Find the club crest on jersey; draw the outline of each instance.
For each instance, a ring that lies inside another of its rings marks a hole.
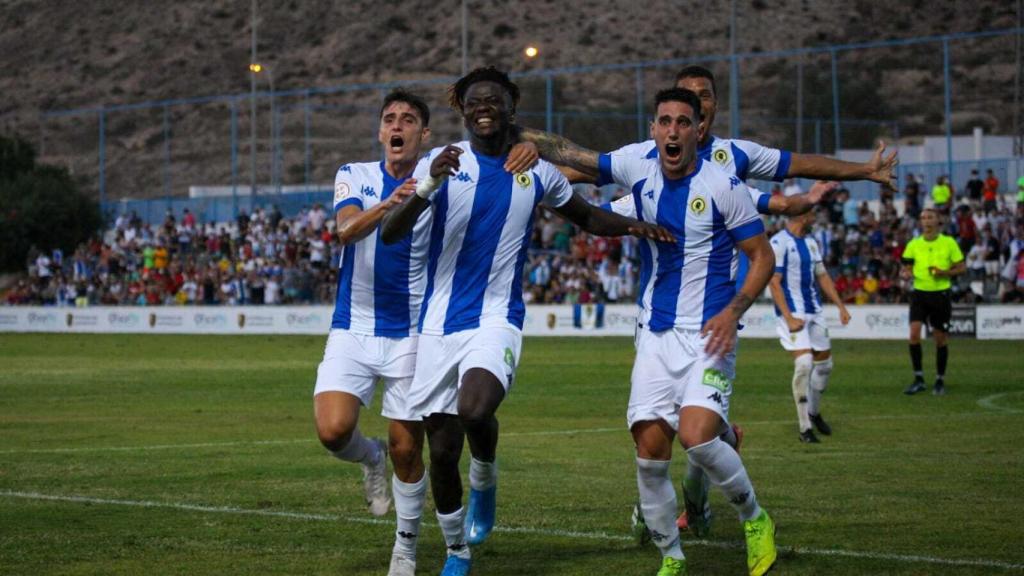
[[[691,212],[696,215],[700,215],[706,210],[707,206],[706,200],[702,197],[698,196],[691,201],[689,205]]]
[[[532,182],[532,181],[528,173],[517,173],[515,176],[515,180],[518,185],[523,188],[529,188]]]
[[[344,181],[340,181],[335,184],[334,204],[337,204],[349,196],[350,192],[350,188],[348,184]]]
[[[728,163],[729,159],[728,153],[722,149],[717,149],[712,154],[712,159],[719,164],[724,165]]]

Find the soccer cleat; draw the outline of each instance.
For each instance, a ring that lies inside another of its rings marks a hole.
[[[651,541],[651,535],[646,524],[639,501],[638,500],[633,509],[631,520],[632,532],[637,545],[642,546]]]
[[[656,576],[684,576],[687,574],[686,563],[685,559],[678,559],[670,557],[664,557],[662,565]]]
[[[393,553],[389,569],[388,576],[414,576],[415,572],[416,563],[415,559],[408,558],[408,557]]]
[[[820,441],[814,433],[812,429],[808,429],[799,433],[799,438],[802,443],[820,443]]]
[[[707,490],[687,490],[684,482],[683,496],[685,509],[683,514],[677,520],[677,527],[680,526],[680,519],[684,519],[686,528],[680,527],[680,530],[688,530],[692,532],[695,537],[702,538],[707,537],[710,531],[712,516],[710,505],[707,496]],[[691,492],[701,492],[694,498]]]
[[[486,490],[479,490],[471,489],[470,493],[468,510],[464,524],[466,542],[471,545],[478,545],[484,542],[493,529],[496,511],[496,485]]]
[[[823,417],[819,414],[809,414],[810,420],[819,433],[827,436],[831,435],[832,431],[831,427],[828,423],[824,421]]]
[[[379,453],[379,459],[376,465],[362,465],[364,476],[364,485],[365,497],[371,513],[376,516],[382,516],[386,514],[389,508],[391,500],[387,486],[387,444],[379,439],[372,440],[378,445]]]
[[[744,530],[747,548],[747,562],[750,576],[761,576],[769,571],[773,566],[777,557],[777,552],[775,544],[775,534],[776,528],[774,523],[763,509],[757,518],[744,522]]]
[[[904,394],[908,395],[912,395],[927,390],[923,379],[915,379],[913,383],[904,390]]]
[[[463,558],[455,555],[448,555],[447,559],[442,569],[441,576],[465,576],[469,574],[471,565],[471,560],[467,558]]]
[[[946,394],[944,382],[942,379],[936,379],[933,389],[933,394],[939,396]]]

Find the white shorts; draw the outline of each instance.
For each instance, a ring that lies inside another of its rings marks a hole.
[[[631,389],[626,421],[631,430],[636,422],[662,420],[678,431],[680,408],[688,406],[698,406],[714,411],[722,418],[723,423],[728,422],[729,402],[735,377],[735,350],[723,356],[710,356],[704,351],[709,337],[702,337],[698,330],[671,329],[657,333],[640,328],[636,338],[637,351],[631,378]]]
[[[800,313],[793,314],[797,318],[802,319],[805,323],[802,329],[796,332],[791,332],[783,317],[777,317],[777,332],[782,346],[786,351],[804,350],[808,349],[816,351],[830,350],[830,344],[829,331],[823,314],[819,313],[811,315]]]
[[[417,419],[437,413],[457,415],[458,392],[464,374],[472,368],[482,368],[494,375],[501,383],[507,395],[511,387],[521,351],[522,332],[512,327],[486,327],[462,331],[442,336],[421,334],[414,377],[408,398],[409,410]]]
[[[356,334],[346,330],[332,329],[328,336],[323,359],[318,368],[314,395],[329,391],[349,393],[359,398],[364,407],[372,402],[376,382],[379,378],[384,384],[381,416],[396,420],[419,420],[409,415],[407,402],[416,362],[418,335],[400,338],[393,338]]]

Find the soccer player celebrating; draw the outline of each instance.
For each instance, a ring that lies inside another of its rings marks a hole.
[[[802,215],[789,218],[784,229],[772,237],[771,243],[775,256],[775,272],[769,284],[776,309],[777,329],[782,347],[791,352],[795,364],[792,386],[798,416],[800,441],[811,443],[819,442],[812,429],[812,424],[822,435],[831,435],[831,428],[821,415],[820,406],[821,395],[826,389],[833,366],[828,329],[823,315],[818,286],[839,309],[841,324],[848,324],[850,316],[822,262],[822,253],[814,238],[809,236],[816,214],[812,211]]]
[[[323,360],[318,369],[314,400],[317,431],[322,444],[337,458],[363,465],[366,495],[372,514],[385,515],[390,502],[386,489],[386,448],[382,441],[363,438],[357,426],[360,406],[370,404],[378,378],[384,385],[382,415],[390,419],[389,433],[390,455],[394,468],[392,486],[398,523],[389,576],[411,576],[415,571],[416,545],[426,486],[422,457],[423,437],[422,420],[410,412],[408,395],[416,360],[417,334],[412,329],[419,313],[425,282],[425,254],[429,240],[430,214],[426,214],[396,243],[385,245],[378,235],[378,225],[384,215],[414,193],[416,181],[409,179],[420,156],[422,145],[430,136],[428,105],[418,96],[399,90],[386,95],[381,109],[378,139],[384,148],[385,161],[345,164],[336,174],[334,205],[339,238],[344,247],[340,265],[335,310]],[[536,160],[525,155],[517,171]]]
[[[657,93],[653,128],[659,160],[578,150],[567,160],[570,168],[586,173],[598,170],[602,181],[613,181],[633,191],[608,206],[614,212],[663,225],[677,237],[677,244],[649,240],[641,244],[641,276],[636,361],[633,369],[627,420],[636,445],[640,506],[652,538],[664,556],[660,576],[686,573],[676,520],[676,496],[668,474],[673,440],[677,436],[690,458],[723,492],[737,510],[746,530],[749,574],[762,575],[775,563],[774,523],[759,506],[749,478],[736,450],[719,436],[728,431],[728,410],[735,370],[735,343],[738,320],[765,286],[772,272],[772,254],[764,229],[746,186],[739,178],[697,155],[702,103],[694,92],[676,87]],[[747,254],[752,264],[739,293],[733,275],[733,251],[737,248]],[[549,152],[540,144],[541,157]]]
[[[781,181],[786,178],[811,178],[825,180],[851,180],[866,179],[885,184],[891,183],[895,167],[898,163],[895,152],[883,158],[885,146],[881,143],[870,160],[864,163],[851,163],[823,156],[794,153],[765,147],[754,142],[715,137],[712,132],[717,106],[717,93],[713,72],[701,66],[687,66],[676,75],[676,87],[691,90],[700,97],[702,124],[698,137],[698,155],[702,160],[715,163],[743,180],[758,179]],[[584,159],[595,154],[562,137],[536,130],[523,129],[520,137],[537,145],[543,158],[564,168],[571,181],[591,181],[604,184],[596,167],[591,167]],[[701,470],[688,461],[687,472],[683,482],[685,510],[678,518],[679,529],[691,529],[698,536],[706,536],[710,530],[711,512],[707,499],[707,479]],[[752,187],[748,189],[759,213],[768,214],[799,215],[813,208],[835,184],[815,183],[807,194],[790,196],[771,196]],[[657,159],[660,152],[654,139],[629,145],[612,152],[611,156]],[[743,432],[736,427],[726,431],[722,438],[738,449]],[[742,283],[749,263],[740,252],[736,277],[738,283]]]
[[[416,167],[417,193],[385,218],[382,233],[385,242],[397,241],[411,231],[420,214],[430,209],[432,216],[426,290],[420,317],[420,340],[409,405],[413,413],[424,417],[431,459],[430,474],[438,519],[449,551],[442,575],[466,575],[470,567],[469,544],[481,543],[494,527],[496,498],[498,422],[494,414],[511,387],[520,355],[524,315],[521,281],[536,205],[544,203],[591,234],[614,236],[630,234],[671,242],[672,236],[660,227],[600,210],[573,193],[569,182],[551,165],[543,161],[531,170],[510,174],[500,169],[515,141],[512,129],[520,89],[502,72],[492,67],[476,69],[450,87],[450,103],[462,116],[471,140],[436,149]],[[471,450],[469,510],[463,523],[462,487],[459,469],[464,430]]]
[[[966,271],[966,264],[962,253],[954,238],[940,233],[940,216],[935,208],[927,208],[919,215],[922,234],[909,242],[902,255],[904,266],[902,272],[904,278],[913,278],[913,291],[910,297],[910,353],[915,379],[903,392],[909,396],[925,390],[922,363],[921,332],[922,324],[927,321],[932,329],[936,347],[936,378],[933,389],[934,395],[943,395],[945,391],[944,377],[948,359],[947,339],[952,310],[950,293],[951,278]]]

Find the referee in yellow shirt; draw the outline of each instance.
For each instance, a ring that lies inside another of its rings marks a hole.
[[[952,309],[950,292],[951,278],[966,271],[966,266],[962,252],[953,238],[940,233],[940,216],[935,208],[927,208],[920,213],[921,236],[916,237],[908,243],[902,255],[904,279],[913,277],[913,291],[910,298],[910,352],[914,373],[914,381],[904,392],[907,396],[926,390],[922,367],[921,331],[923,322],[928,321],[932,329],[936,346],[936,359],[937,375],[933,390],[934,395],[945,394],[944,375],[948,360],[947,338]]]

